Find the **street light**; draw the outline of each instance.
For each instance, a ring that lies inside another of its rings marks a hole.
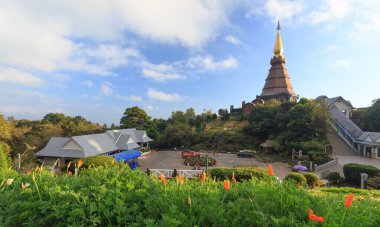
[[[208,158],[208,154],[206,154],[206,173],[208,176],[208,162],[209,164]]]

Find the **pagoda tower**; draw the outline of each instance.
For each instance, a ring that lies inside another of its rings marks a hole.
[[[257,99],[261,99],[265,102],[271,99],[275,99],[282,102],[285,101],[297,101],[298,97],[295,93],[288,74],[285,64],[285,58],[283,54],[283,48],[281,36],[280,31],[280,24],[278,21],[277,31],[277,35],[274,48],[274,55],[270,62],[271,66],[269,73],[266,79],[264,87],[261,94],[257,96]]]

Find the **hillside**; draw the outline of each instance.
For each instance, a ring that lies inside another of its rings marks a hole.
[[[247,120],[242,120],[230,119],[226,121],[221,121],[219,118],[214,121],[208,123],[203,132],[198,133],[200,138],[197,143],[193,146],[196,150],[200,149],[211,150],[216,150],[220,152],[236,152],[243,149],[259,149],[259,143],[263,142],[254,137],[248,135],[243,132],[244,127],[249,124]]]

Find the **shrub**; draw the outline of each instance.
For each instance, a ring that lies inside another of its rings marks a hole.
[[[269,174],[267,169],[261,168],[249,168],[240,167],[236,168],[213,168],[210,173],[212,177],[214,177],[218,180],[232,179],[231,178],[233,174],[234,174],[237,181],[250,180],[253,178],[261,180],[269,180],[270,178]]]
[[[341,182],[343,179],[340,175],[340,173],[336,172],[330,172],[332,173],[328,173],[328,176],[327,174],[326,179],[330,181],[330,182],[337,183]]]
[[[80,160],[84,161],[83,162],[83,164],[81,168],[87,168],[91,166],[92,167],[98,167],[103,166],[101,167],[112,166],[121,165],[123,164],[119,164],[113,157],[109,156],[91,156],[93,157],[88,157]],[[69,171],[74,172],[75,164],[81,159],[76,159],[78,160],[73,160],[71,164],[70,165]],[[61,171],[66,172],[68,164],[61,167]]]
[[[379,177],[374,177],[367,179],[377,184],[380,184],[380,177],[378,176]]]
[[[185,164],[189,164],[191,166],[199,165],[202,166],[206,166],[207,162],[207,158],[204,156],[202,157],[190,157],[186,158],[184,162]],[[208,157],[208,165],[211,166],[216,164],[216,160],[213,158],[212,157]]]
[[[369,177],[370,178],[376,176],[379,172],[380,170],[375,167],[371,165],[365,165],[353,163],[348,164],[344,165],[343,169],[346,180],[354,182],[358,184],[360,183],[361,179],[361,173],[367,173]]]
[[[302,174],[306,179],[306,181],[308,185],[312,188],[313,188],[317,185],[319,177],[318,179],[318,176],[316,174],[308,173],[304,173]]]
[[[8,168],[7,161],[2,149],[0,145],[0,173],[1,173],[5,172]]]
[[[291,180],[295,181],[297,185],[301,185],[308,182],[307,181],[307,180],[305,176],[299,173],[289,173],[284,179],[284,181],[288,181]]]
[[[310,151],[307,155],[310,161],[311,161],[315,164],[320,165],[330,161],[331,160],[332,160],[327,153],[323,152]]]
[[[317,140],[311,140],[307,141],[301,142],[301,146],[302,150],[308,151],[312,151],[312,150],[320,152],[324,151],[324,145],[320,142]]]

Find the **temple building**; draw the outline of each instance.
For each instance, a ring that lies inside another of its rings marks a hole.
[[[241,108],[235,108],[231,104],[230,111],[231,113],[242,112],[245,114],[249,114],[254,107],[258,104],[263,104],[267,101],[271,99],[275,99],[281,102],[290,101],[297,101],[298,97],[294,91],[293,87],[290,80],[285,64],[285,58],[283,54],[283,48],[281,36],[280,31],[280,23],[278,22],[277,30],[277,34],[274,49],[274,55],[270,62],[271,66],[263,89],[261,94],[256,96],[256,98],[251,102],[246,103],[244,100]]]

